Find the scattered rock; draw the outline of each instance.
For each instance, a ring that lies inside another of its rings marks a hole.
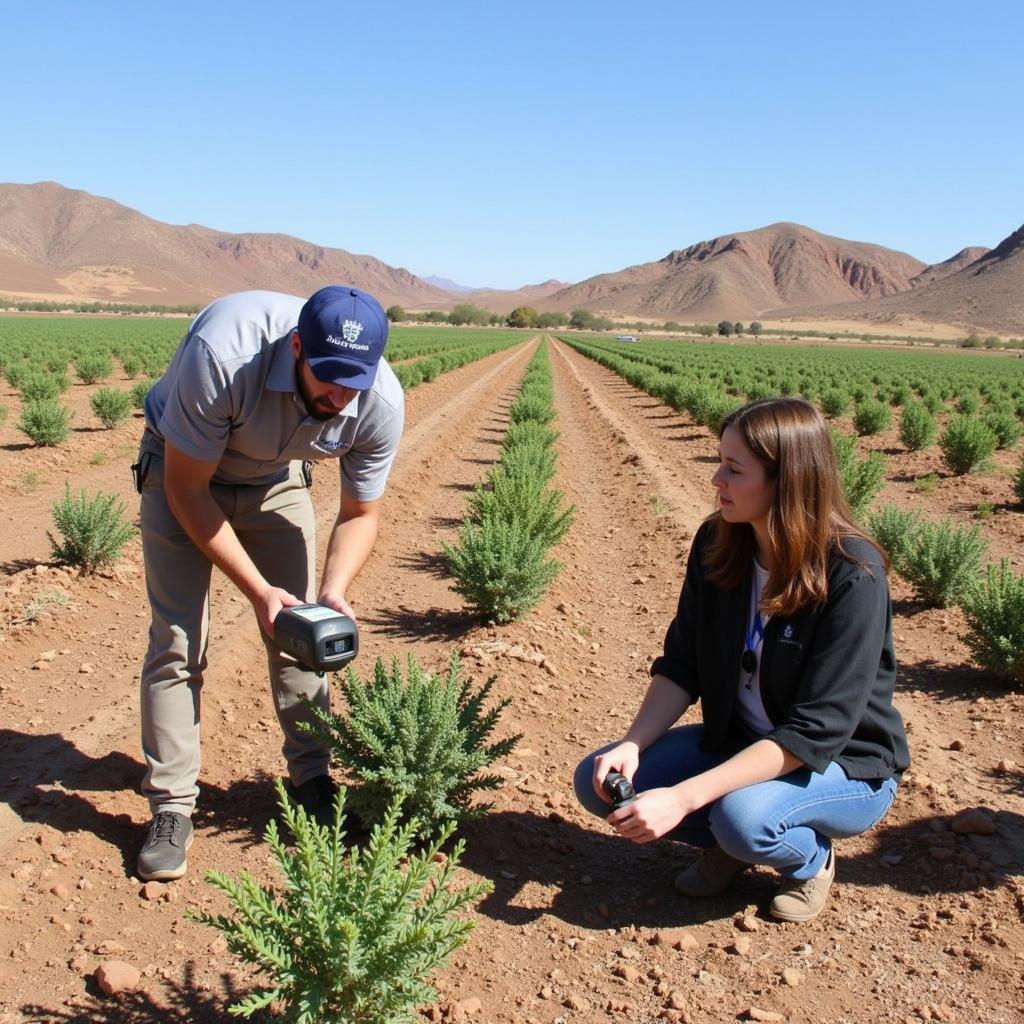
[[[749,933],[758,931],[761,927],[760,922],[754,915],[748,914],[741,917],[736,923],[736,927],[741,931]]]
[[[457,1022],[464,1021],[480,1012],[482,1008],[481,1000],[477,996],[472,996],[454,1003],[452,1014],[453,1020]]]
[[[735,955],[744,956],[748,955],[751,949],[751,940],[741,935],[728,945],[726,947],[727,952],[731,952]]]
[[[94,976],[100,988],[105,995],[114,996],[133,990],[139,985],[141,978],[140,972],[133,966],[123,961],[112,960],[101,963],[95,970]]]
[[[583,1011],[589,1009],[589,1003],[576,993],[572,993],[563,1000],[563,1005],[572,1010],[577,1011]]]
[[[791,987],[796,987],[800,985],[803,979],[803,975],[801,971],[791,967],[784,967],[781,973],[781,978],[784,985]]]
[[[990,835],[995,833],[995,824],[988,814],[978,808],[968,808],[959,812],[953,819],[950,826],[953,832],[963,835],[969,834]]]
[[[994,770],[1000,774],[1005,774],[1013,772],[1017,769],[1017,765],[1014,760],[1007,758],[1002,758],[995,766]]]
[[[91,674],[95,672],[95,667],[92,663],[84,662],[79,667],[78,672],[81,674]]]
[[[963,751],[965,748],[964,742],[960,739],[956,738],[949,743],[947,749],[951,751]]]
[[[689,950],[697,947],[698,943],[692,932],[684,928],[659,929],[651,938],[651,943],[658,946],[663,946],[678,950]]]
[[[686,1003],[685,998],[681,991],[677,990],[673,990],[668,994],[667,1003],[668,1009],[683,1010],[686,1008]]]
[[[778,1012],[766,1010],[752,1005],[746,1012],[745,1016],[750,1020],[764,1022],[778,1022],[786,1020],[784,1014]]]
[[[638,969],[630,965],[617,965],[613,971],[614,975],[623,979],[628,983],[632,984],[640,979],[641,973]]]
[[[143,899],[147,901],[160,901],[164,896],[166,887],[163,883],[156,881],[149,881],[144,884],[140,890],[140,894]]]
[[[50,887],[50,892],[60,900],[66,900],[70,897],[70,892],[66,886],[60,883],[57,883]]]
[[[553,988],[549,985],[545,985],[538,991],[538,998],[545,1000],[549,1000],[554,996]]]

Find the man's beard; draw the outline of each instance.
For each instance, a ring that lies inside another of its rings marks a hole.
[[[341,410],[336,409],[324,399],[315,399],[308,390],[301,367],[306,363],[305,353],[301,353],[296,363],[296,382],[301,396],[308,412],[311,417],[320,421],[327,421],[337,415]]]

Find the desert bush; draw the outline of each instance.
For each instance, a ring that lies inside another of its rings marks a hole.
[[[19,390],[24,401],[38,401],[55,400],[68,386],[67,379],[54,374],[43,372],[27,373],[22,381]]]
[[[530,473],[508,472],[503,464],[489,474],[489,489],[478,485],[469,503],[471,516],[478,522],[483,522],[488,516],[509,520],[515,520],[522,524],[531,537],[536,537],[549,547],[559,543],[574,520],[574,506],[562,508],[564,496],[562,492],[548,487],[546,478]]]
[[[75,360],[75,372],[78,379],[84,384],[93,384],[110,376],[113,372],[113,362],[108,354],[90,354],[82,356]]]
[[[980,396],[975,392],[969,391],[959,393],[957,400],[956,407],[958,412],[962,415],[974,415],[980,409],[981,401]]]
[[[832,418],[844,416],[849,410],[851,402],[850,395],[845,391],[838,388],[831,388],[822,392],[820,403],[822,410],[826,416]]]
[[[1019,502],[1024,503],[1024,455],[1022,453],[1014,479],[1014,492]],[[3,418],[0,418],[1,423]]]
[[[869,532],[887,553],[892,567],[897,572],[901,572],[907,557],[914,544],[916,533],[920,524],[919,514],[913,510],[904,510],[892,505],[886,505],[878,513],[872,513],[869,519]]]
[[[962,638],[972,653],[977,664],[1011,686],[1024,683],[1024,576],[1015,575],[1008,560],[1004,557],[998,565],[988,564],[984,581],[969,591],[962,603],[969,631]]]
[[[227,896],[233,916],[191,911],[188,916],[220,932],[232,953],[270,978],[270,987],[256,992],[230,1007],[232,1015],[249,1017],[277,1002],[274,1017],[290,1024],[397,1024],[418,1019],[417,1008],[436,1001],[438,993],[427,980],[467,938],[474,924],[456,913],[493,888],[486,880],[454,891],[451,884],[465,845],[459,840],[445,858],[439,854],[455,828],[447,824],[434,845],[412,853],[416,832],[415,821],[400,826],[397,801],[373,830],[367,848],[346,847],[342,824],[346,794],[343,789],[337,797],[337,822],[333,828],[321,827],[287,799],[282,782],[277,781],[278,799],[286,826],[295,840],[294,852],[285,845],[272,818],[264,834],[284,881],[281,893],[260,884],[244,869],[237,881],[218,871],[209,871],[205,878]]]
[[[536,605],[561,568],[560,562],[547,557],[547,547],[540,539],[531,536],[527,525],[517,520],[508,521],[489,516],[479,524],[471,521],[464,522],[455,545],[442,545],[455,581],[452,587],[476,612],[499,623],[514,621]]]
[[[523,392],[510,409],[510,419],[512,423],[520,423],[526,421],[532,421],[545,425],[555,419],[555,412],[548,397],[543,394]]]
[[[132,353],[123,353],[120,358],[122,368],[126,376],[130,379],[136,377],[142,368],[142,360],[136,355]]]
[[[107,429],[111,429],[128,418],[132,409],[132,397],[128,392],[113,388],[102,388],[90,397],[90,405],[93,411]]]
[[[858,434],[862,436],[877,434],[887,429],[891,422],[891,412],[889,407],[886,403],[873,399],[867,398],[856,406],[853,416],[853,424]]]
[[[22,360],[13,360],[4,367],[3,374],[6,381],[11,388],[17,391],[19,390],[24,380],[30,373],[31,369],[28,363]]]
[[[9,412],[7,405],[0,404],[0,426],[3,426],[7,419]]]
[[[452,653],[446,675],[427,673],[410,655],[405,676],[397,658],[388,670],[381,659],[376,660],[371,678],[363,682],[349,666],[341,681],[348,714],[336,715],[310,706],[314,719],[309,728],[321,738],[345,773],[360,783],[348,794],[352,810],[367,826],[381,820],[391,806],[397,805],[403,820],[415,819],[417,836],[432,838],[450,821],[457,824],[483,816],[492,804],[472,801],[477,792],[498,788],[501,778],[483,771],[514,748],[520,736],[488,742],[510,698],[505,698],[484,711],[495,677],[474,692],[470,681],[462,679],[458,653]]]
[[[133,408],[138,409],[144,408],[145,400],[148,393],[156,382],[156,378],[147,378],[135,383],[131,388],[129,392]]]
[[[1012,448],[1020,438],[1022,431],[1021,424],[1012,409],[995,409],[984,417],[984,423],[997,437],[997,448],[1001,450]]]
[[[969,416],[959,416],[950,420],[939,441],[944,463],[955,475],[962,475],[984,467],[998,445],[998,437],[981,419]]]
[[[84,575],[116,560],[124,546],[134,534],[134,527],[123,519],[124,505],[115,494],[100,491],[92,498],[87,498],[84,489],[74,497],[66,483],[65,495],[52,506],[53,521],[61,537],[60,542],[48,531],[54,557],[79,567]]]
[[[859,520],[863,518],[871,502],[882,487],[886,473],[887,461],[885,456],[878,452],[869,453],[864,459],[858,458],[857,438],[832,430],[832,437],[844,490],[853,515]]]
[[[927,392],[921,395],[921,402],[924,406],[932,415],[936,415],[943,408],[943,402],[940,396],[934,393]]]
[[[43,400],[25,403],[19,422],[19,429],[28,436],[35,445],[46,447],[53,447],[65,442],[70,432],[71,411],[56,401],[52,400]]]
[[[918,451],[927,447],[934,441],[936,433],[936,424],[933,417],[921,402],[908,402],[904,406],[900,421],[899,434],[901,442],[911,451]]]
[[[723,393],[718,392],[705,403],[703,408],[700,422],[710,430],[713,434],[717,435],[720,429],[722,421],[742,404],[735,398]]]
[[[986,547],[979,527],[965,528],[955,527],[949,518],[937,523],[924,523],[917,529],[911,547],[905,554],[901,573],[913,587],[917,597],[931,607],[948,607],[957,603],[966,596],[977,581]]]

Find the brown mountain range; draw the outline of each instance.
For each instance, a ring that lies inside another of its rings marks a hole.
[[[910,289],[912,279],[926,269],[925,264],[909,255],[879,246],[833,238],[797,224],[781,223],[752,231],[726,235],[672,252],[657,262],[637,265],[615,273],[599,275],[555,293],[542,304],[544,308],[567,310],[580,307],[690,320],[746,319],[780,307],[818,305],[887,295]]]
[[[159,222],[116,202],[49,182],[28,185],[0,184],[0,294],[75,300],[80,299],[166,305],[205,303],[215,296],[239,290],[264,288],[304,295],[329,282],[340,281],[371,291],[385,306],[396,303],[415,308],[449,308],[452,295],[424,282],[407,270],[392,267],[375,258],[317,245],[285,234],[225,233],[197,225],[178,226]]]
[[[963,252],[981,251],[981,255],[953,272],[929,281],[924,273],[918,277],[926,281],[911,291],[861,303],[780,311],[788,317],[827,317],[862,320],[876,324],[899,324],[908,318],[956,325],[970,330],[981,329],[1007,334],[1024,335],[1024,225],[991,250],[967,250]]]

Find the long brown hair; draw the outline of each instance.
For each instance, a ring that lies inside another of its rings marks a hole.
[[[719,438],[732,426],[764,468],[767,480],[775,482],[775,493],[767,517],[767,529],[774,563],[759,607],[771,615],[788,615],[808,605],[824,602],[827,596],[827,560],[833,549],[849,560],[863,565],[843,546],[846,539],[861,538],[874,546],[883,565],[887,562],[884,554],[855,524],[841,483],[834,447],[825,420],[814,405],[800,398],[780,397],[752,401],[722,419]],[[753,529],[749,523],[729,524],[717,511],[708,518],[714,525],[713,538],[703,558],[710,581],[727,589],[741,585],[748,578],[756,547]]]

